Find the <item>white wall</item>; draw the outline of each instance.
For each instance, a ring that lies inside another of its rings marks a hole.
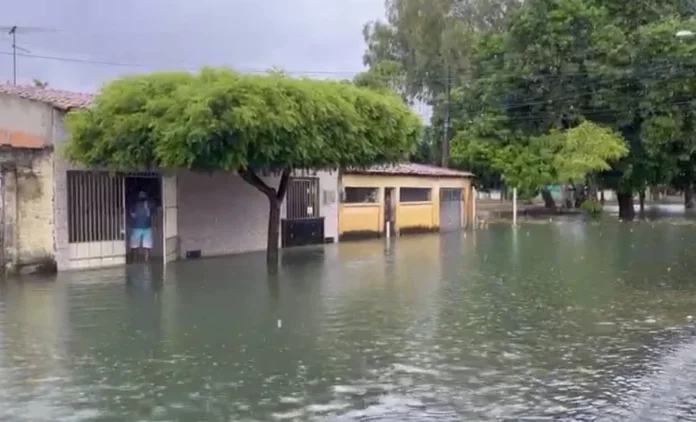
[[[214,256],[266,250],[268,215],[268,200],[264,195],[233,173],[218,172],[211,174],[187,172],[179,175],[179,194],[178,225],[182,258],[187,251],[200,250],[203,256]],[[337,240],[338,236],[338,172],[317,172],[315,176],[320,178],[321,202],[320,215],[325,217],[325,237]],[[278,177],[263,177],[264,181],[273,187],[277,187]],[[285,216],[285,203],[281,209],[281,216]],[[324,191],[334,191],[333,195]],[[303,176],[299,172],[295,176]]]
[[[268,200],[263,194],[234,174],[221,172],[206,174],[186,172],[179,175],[178,191],[178,225],[181,253],[184,258],[187,251],[200,250],[203,256],[212,256],[264,250],[266,246],[268,215]],[[278,178],[263,178],[266,182],[276,186]]]
[[[325,238],[332,238],[336,243],[338,240],[338,210],[339,188],[339,173],[337,169],[336,171],[296,171],[294,174],[295,177],[315,177],[319,178],[320,190],[320,216],[324,218],[324,234]],[[285,210],[280,215],[285,216]]]
[[[24,99],[16,96],[0,93],[0,129],[10,129],[16,131],[28,132],[33,134],[42,136],[44,140],[47,144],[51,144],[53,136],[53,107],[40,102]]]

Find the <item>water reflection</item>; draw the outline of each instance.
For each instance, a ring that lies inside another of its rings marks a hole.
[[[672,420],[687,419],[695,405],[696,346],[689,316],[696,316],[696,284],[693,280],[696,227],[663,222],[627,224],[562,220],[524,224],[514,230],[504,224],[473,232],[351,243],[285,252],[280,272],[267,273],[263,254],[175,263],[167,266],[141,266],[63,275],[53,282],[9,282],[0,287],[0,420],[328,420],[443,421],[508,419],[595,420]]]

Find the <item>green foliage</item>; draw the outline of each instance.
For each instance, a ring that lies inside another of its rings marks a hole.
[[[504,27],[510,13],[517,8],[520,3],[516,0],[385,0],[387,21],[370,22],[364,27],[363,34],[367,47],[364,57],[364,63],[372,68],[386,61],[399,63],[403,73],[403,91],[409,99],[415,99],[430,102],[443,93],[448,80],[457,80],[462,82],[468,79],[474,43],[472,42],[477,34]]]
[[[619,135],[608,129],[589,122],[584,122],[577,126],[563,132],[555,130],[541,136],[525,137],[519,133],[513,135],[507,131],[495,131],[488,127],[487,137],[476,136],[474,131],[460,131],[453,141],[453,159],[457,161],[472,162],[488,165],[500,173],[506,184],[520,189],[535,190],[543,185],[559,181],[583,181],[588,173],[608,169],[609,161],[619,159],[627,154],[628,150],[624,141]]]
[[[675,34],[680,30],[696,30],[695,9],[688,9],[681,0],[648,0],[637,2],[621,2],[606,0],[545,0],[517,2],[514,8],[504,0],[447,0],[430,7],[426,0],[389,0],[387,23],[370,25],[366,33],[366,63],[376,67],[383,59],[401,63],[407,95],[425,99],[433,105],[433,139],[441,139],[446,110],[451,112],[454,137],[452,155],[458,167],[466,167],[493,180],[498,175],[510,183],[529,185],[551,177],[553,181],[580,180],[586,172],[596,173],[599,183],[627,194],[651,185],[670,184],[683,189],[696,181],[696,77],[696,39],[680,39]],[[446,80],[452,83],[451,97],[443,96]],[[523,169],[525,165],[540,166],[534,169]],[[457,12],[467,10],[467,19]],[[482,16],[474,10],[487,10]],[[581,141],[593,146],[580,146]]]
[[[355,76],[353,82],[356,86],[370,88],[376,90],[383,90],[392,91],[398,93],[406,103],[408,100],[404,89],[405,83],[405,79],[403,75],[403,69],[398,62],[386,60],[378,63],[371,67],[367,71],[362,72]]]
[[[626,156],[629,152],[625,140],[614,131],[585,120],[579,125],[566,131],[560,138],[556,137],[557,141],[553,157],[553,163],[558,180],[565,181],[583,181],[588,173],[611,169],[610,163]]]
[[[411,154],[410,159],[411,162],[434,165],[439,162],[439,149],[436,141],[433,137],[433,131],[431,126],[425,126],[422,131],[422,135],[417,144],[415,151]]]
[[[295,78],[276,72],[266,75],[248,75],[225,69],[204,68],[200,73],[163,72],[123,77],[105,85],[89,109],[73,111],[66,117],[70,138],[65,151],[70,159],[90,165],[130,169],[147,166],[207,170],[275,170],[297,168],[334,168],[346,166],[364,166],[376,163],[400,161],[412,151],[420,135],[419,118],[405,106],[397,95],[358,87],[346,83]]]
[[[583,201],[580,207],[585,213],[595,216],[601,214],[603,210],[603,208],[600,202],[594,199],[590,199]]]

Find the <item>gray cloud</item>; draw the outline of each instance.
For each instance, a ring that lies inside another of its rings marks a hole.
[[[383,0],[85,0],[23,0],[4,2],[0,22],[2,26],[18,25],[27,29],[19,33],[17,44],[27,49],[34,55],[66,57],[79,60],[132,64],[140,66],[103,65],[18,57],[18,80],[28,82],[35,78],[48,81],[52,86],[70,89],[93,90],[103,82],[120,74],[160,69],[195,68],[208,64],[225,64],[240,69],[267,69],[275,65],[291,71],[315,72],[317,76],[323,73],[335,73],[335,77],[347,77],[362,69],[361,57],[364,47],[361,31],[364,22],[383,17],[384,9]],[[12,75],[12,57],[3,53],[0,57],[0,80],[10,79]],[[0,36],[0,52],[11,52],[9,35]],[[31,28],[54,28],[56,32],[42,32]]]

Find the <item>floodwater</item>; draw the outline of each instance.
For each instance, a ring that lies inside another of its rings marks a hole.
[[[508,225],[491,226],[474,232],[402,238],[388,245],[383,241],[349,243],[287,253],[280,274],[269,278],[264,269],[262,255],[182,262],[167,268],[164,284],[161,267],[138,267],[64,275],[55,280],[27,279],[0,284],[0,421],[404,421],[561,420],[657,421],[696,420],[696,224],[673,220],[626,224],[559,220],[524,224],[515,230]]]

